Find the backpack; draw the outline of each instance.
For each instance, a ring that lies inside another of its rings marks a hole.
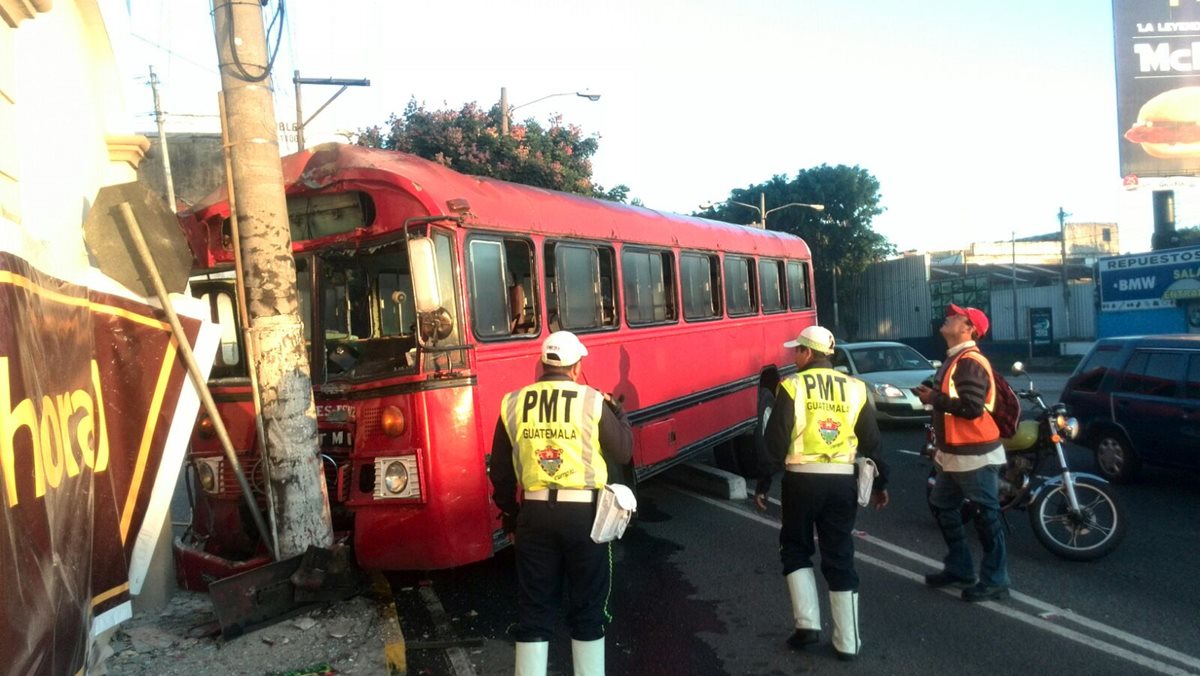
[[[999,431],[1000,436],[1005,439],[1013,437],[1016,432],[1022,413],[1021,404],[1014,391],[1004,378],[993,373],[993,379],[996,392],[994,406],[991,413]]]

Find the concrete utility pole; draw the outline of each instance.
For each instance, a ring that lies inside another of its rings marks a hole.
[[[158,79],[152,66],[149,69],[149,82],[152,89],[155,115],[157,126],[169,207],[172,212],[176,212],[176,201],[169,155],[168,141],[165,130],[165,117],[161,108],[158,87]]]
[[[500,106],[501,122],[501,136],[508,136],[509,126],[509,116],[507,91],[506,87],[502,87],[501,90]]]
[[[1012,256],[1011,281],[1013,300],[1014,341],[1019,340],[1019,315],[1017,301],[1017,273],[1016,246],[1015,231],[1012,231]]]
[[[282,559],[304,554],[309,545],[328,547],[333,543],[327,493],[319,457],[315,408],[297,293],[274,112],[261,5],[256,2],[213,0],[215,35],[228,119],[228,135],[242,256],[245,263],[248,312],[258,360],[254,364],[261,388],[272,506],[276,514],[278,556]]]
[[[1072,214],[1066,213],[1061,206],[1057,214],[1060,225],[1061,253],[1061,272],[1063,288],[1064,310],[1064,324],[1063,331],[1060,335],[1064,337],[1071,337],[1071,325],[1070,294],[1068,281],[1067,252],[1067,237],[1065,227],[1065,218]]]

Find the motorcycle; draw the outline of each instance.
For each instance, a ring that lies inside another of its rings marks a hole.
[[[1061,442],[1078,436],[1079,424],[1062,402],[1048,407],[1021,362],[1015,362],[1012,368],[1013,375],[1029,377],[1029,388],[1017,391],[1017,397],[1033,405],[1034,418],[1021,420],[1013,437],[1002,440],[1006,451],[1007,464],[1000,476],[999,491],[1001,514],[1007,529],[1012,532],[1006,514],[1016,510],[1027,510],[1032,528],[1039,542],[1055,555],[1068,560],[1085,561],[1096,560],[1112,552],[1124,537],[1127,527],[1125,510],[1105,479],[1092,474],[1071,471]],[[936,446],[933,425],[927,424],[925,453],[932,460]],[[961,510],[964,523],[975,519],[979,507],[966,499]],[[1056,463],[1053,473],[1043,473],[1038,470],[1051,459]],[[932,489],[937,469],[930,470],[927,486],[927,495]]]

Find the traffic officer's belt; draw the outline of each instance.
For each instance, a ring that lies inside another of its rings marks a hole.
[[[853,475],[855,470],[854,465],[847,463],[807,463],[803,464],[785,464],[785,470],[789,472],[800,473],[830,474]]]
[[[538,501],[550,501],[552,492],[556,494],[556,500],[562,502],[590,503],[594,501],[596,495],[596,491],[591,489],[544,489],[533,491],[524,491],[524,499]]]

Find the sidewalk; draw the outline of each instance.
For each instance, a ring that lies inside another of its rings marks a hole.
[[[140,614],[117,627],[100,650],[112,653],[91,673],[136,676],[180,676],[196,674],[285,675],[326,674],[374,675],[389,674],[385,647],[394,647],[395,639],[384,641],[390,635],[388,612],[394,622],[394,607],[390,599],[383,603],[364,595],[322,606],[228,641],[222,640],[208,593],[176,590],[165,610],[148,616]],[[403,646],[401,637],[400,658],[403,669]]]

